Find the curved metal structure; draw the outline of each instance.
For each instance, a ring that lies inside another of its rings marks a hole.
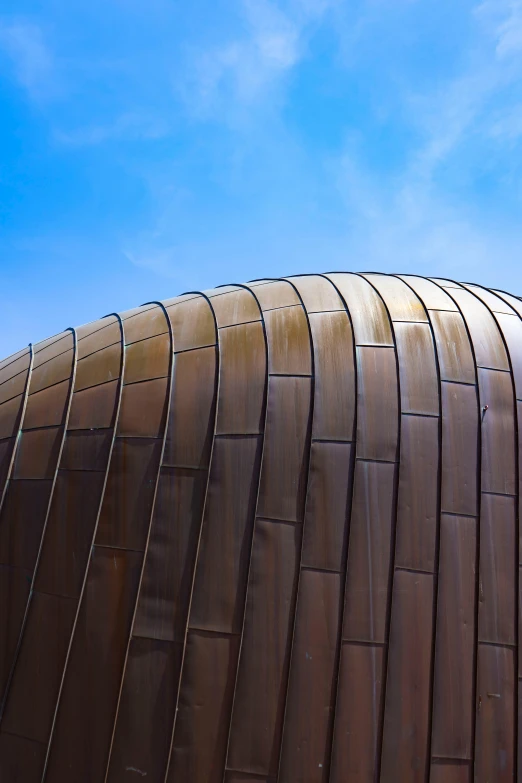
[[[517,773],[521,724],[519,717],[520,499],[519,417],[522,413],[522,300],[505,293],[439,279],[373,274],[337,273],[258,281],[190,294],[109,316],[25,349],[0,363],[0,780],[4,783],[330,783],[457,783],[513,781]]]

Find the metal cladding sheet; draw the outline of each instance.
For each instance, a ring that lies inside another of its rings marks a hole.
[[[431,640],[434,578],[431,574],[397,571],[394,575],[388,661],[388,668],[384,715],[384,723],[381,768],[381,781],[391,783],[400,780],[423,783],[429,763],[429,740],[430,684],[432,645]]]
[[[243,637],[232,720],[227,767],[262,774],[277,774],[279,759],[279,749],[285,706],[285,684],[289,665],[291,634],[290,614],[294,602],[300,531],[296,525],[268,520],[258,519],[256,525]],[[264,728],[262,733],[258,729],[261,724]]]
[[[337,680],[336,651],[340,628],[340,599],[341,579],[340,574],[303,570],[300,579],[283,738],[280,770],[278,780],[282,783],[321,783],[328,780],[330,741],[332,718],[330,709]]]
[[[340,440],[353,441],[354,435],[356,394],[355,389],[355,373],[353,335],[348,315],[344,310],[338,312],[316,313],[309,314],[309,319],[313,343],[315,374],[314,413],[312,436],[324,440]]]
[[[341,649],[337,705],[335,718],[330,783],[374,783],[379,765],[379,734],[382,696],[383,670],[383,646],[365,645],[345,643]]]
[[[0,783],[278,783],[472,783],[504,783],[522,768],[521,646],[522,584],[520,515],[522,507],[522,301],[511,294],[441,279],[338,272],[232,285],[147,304],[55,335],[0,362]]]
[[[432,756],[440,758],[472,759],[474,673],[473,655],[474,647],[476,602],[475,598],[476,570],[477,520],[469,517],[460,517],[453,515],[441,515],[440,552],[435,653],[432,742]]]

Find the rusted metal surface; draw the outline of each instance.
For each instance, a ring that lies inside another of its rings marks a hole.
[[[521,544],[522,301],[507,293],[442,279],[335,272],[229,286],[148,304],[56,335],[0,362],[0,783],[240,783],[396,783],[463,783],[513,780],[522,763],[521,653],[522,623]]]

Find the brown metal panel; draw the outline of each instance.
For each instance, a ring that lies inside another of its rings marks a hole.
[[[300,578],[285,719],[279,777],[280,783],[326,783],[328,779],[331,721],[331,707],[337,679],[336,653],[340,627],[340,574],[302,570]]]
[[[402,417],[401,428],[401,459],[399,479],[395,566],[433,572],[435,565],[435,555],[437,528],[439,460],[439,419],[408,415]]]
[[[0,703],[4,699],[10,671],[13,664],[22,624],[29,596],[32,576],[31,572],[18,568],[0,565],[0,625],[2,632],[0,636]]]
[[[112,442],[113,429],[68,430],[60,462],[60,469],[68,471],[95,471],[106,470]]]
[[[61,678],[70,635],[76,610],[76,601],[67,598],[35,592],[32,597],[26,626],[2,722],[2,732],[15,734],[41,742],[46,742],[49,734],[57,692]]]
[[[29,396],[26,408],[23,422],[23,426],[25,430],[29,429],[62,424],[65,409],[70,387],[70,378],[60,383]]]
[[[465,323],[460,313],[453,313],[430,311],[430,317],[438,353],[441,381],[455,381],[461,383],[475,383],[475,363]]]
[[[70,378],[72,371],[74,356],[74,349],[69,350],[51,359],[47,362],[36,369],[32,369],[31,382],[29,393],[33,394],[59,382]]]
[[[429,324],[413,323],[395,323],[394,328],[399,366],[401,409],[403,413],[415,413],[439,415],[439,387],[432,332]]]
[[[28,346],[15,353],[7,357],[0,362],[0,371],[7,367],[11,365],[20,358],[24,356],[29,356],[30,352],[30,347]]]
[[[48,506],[51,491],[52,481],[17,480],[10,483],[0,517],[0,563],[32,571],[35,565]]]
[[[125,349],[125,368],[124,383],[128,384],[167,376],[169,372],[171,349],[171,334],[167,333],[128,345]]]
[[[430,774],[430,783],[471,783],[472,779],[472,770],[470,762],[447,760],[437,760],[432,763]]]
[[[517,399],[522,399],[522,321],[519,317],[512,315],[497,314],[496,319],[503,336],[506,343],[511,363]]]
[[[42,351],[46,348],[63,339],[68,333],[67,329],[64,331],[59,333],[35,344],[34,347],[34,351],[35,355]]]
[[[341,571],[348,526],[348,515],[353,477],[353,444],[347,443],[313,442],[311,448],[309,474],[303,537],[302,564],[306,566]]]
[[[515,695],[514,651],[503,647],[479,644],[477,658],[477,680],[476,744],[475,748],[474,779],[477,783],[506,783],[514,779],[514,772],[515,739],[514,735]]]
[[[462,289],[450,292],[460,308],[469,329],[478,366],[487,367],[492,369],[509,370],[509,364],[505,348],[497,326],[492,315],[486,306],[467,290]]]
[[[68,423],[68,430],[92,428],[107,428],[112,425],[116,403],[119,395],[119,380],[116,379],[108,383],[88,388],[82,391],[73,393]]]
[[[469,517],[442,515],[441,520],[434,680],[432,742],[432,756],[465,759],[472,759],[474,668],[473,659],[475,624],[476,548],[477,520]]]
[[[0,404],[5,402],[23,393],[26,385],[27,374],[27,370],[24,370],[12,378],[4,382],[0,387]]]
[[[253,288],[255,295],[263,312],[277,308],[288,307],[301,304],[299,298],[290,282],[283,280],[275,280],[269,282],[265,285]]]
[[[133,317],[141,314],[149,310],[153,310],[157,307],[157,303],[152,302],[147,304],[124,311],[118,314],[119,316],[124,322]]]
[[[159,640],[133,637],[130,643],[126,672],[121,697],[116,728],[107,778],[107,783],[125,783],[141,777],[151,781],[163,781],[166,769],[171,737],[171,727],[173,723],[178,673],[181,663],[181,645]]]
[[[174,351],[177,352],[216,344],[216,327],[213,312],[207,300],[202,295],[191,300],[180,302],[167,308],[167,314],[170,320],[173,335]]]
[[[382,695],[383,669],[383,648],[370,645],[359,645],[347,643],[342,645],[339,677],[338,696],[335,722],[330,783],[375,783],[379,758],[379,731]]]
[[[314,438],[353,441],[354,435],[356,390],[355,392],[355,372],[352,328],[347,313],[342,311],[330,313],[317,313],[309,315],[309,320],[313,342],[315,382],[314,389],[314,410],[312,434]],[[329,286],[333,288],[329,282],[325,281]]]
[[[302,377],[273,377],[269,377],[263,463],[261,473],[257,513],[260,516],[291,521],[300,521],[303,515],[307,473],[308,443],[311,408],[311,379]]]
[[[516,545],[516,507],[515,498],[483,494],[481,502],[480,531],[479,605],[478,620],[478,637],[480,641],[512,645],[516,645],[516,578],[514,553]]]
[[[162,440],[158,439],[122,437],[115,440],[108,478],[97,530],[95,543],[103,546],[122,547],[144,551],[147,536],[162,448]]]
[[[518,443],[518,463],[522,468],[522,402],[517,402],[517,418],[519,430]],[[519,469],[518,486],[517,490],[518,492],[518,510],[519,520],[522,519],[522,469]],[[522,564],[522,525],[519,525],[519,535],[518,552],[519,564]]]
[[[228,633],[240,633],[244,609],[244,599],[252,537],[261,450],[261,438],[244,436],[231,438],[221,437],[215,440],[204,519],[193,593],[189,627]]]
[[[447,293],[440,287],[428,279],[413,275],[398,275],[399,278],[403,280],[412,288],[422,301],[428,310],[441,310],[458,311],[457,306]]]
[[[121,334],[120,325],[117,320],[111,321],[107,319],[108,324],[82,339],[78,339],[78,361],[100,350],[101,350],[121,341]]]
[[[192,783],[221,783],[224,772],[228,722],[222,718],[230,714],[233,694],[235,672],[239,646],[239,638],[232,636],[221,636],[202,632],[190,631],[187,639],[184,669],[170,765],[165,783],[185,781]]]
[[[40,780],[41,771],[45,754],[45,745],[33,741],[28,739],[7,734],[0,733],[0,779],[6,783],[32,783]]]
[[[89,337],[99,331],[115,323],[118,324],[118,332],[119,330],[119,321],[115,313],[80,326],[75,329],[77,336],[78,343],[85,341]]]
[[[217,369],[217,353],[215,347],[209,347],[174,355],[174,359],[171,401],[163,462],[168,465],[202,468],[208,466],[214,426],[215,384]]]
[[[20,416],[24,401],[24,395],[22,394],[0,405],[0,439],[8,438],[15,434],[18,429]]]
[[[300,548],[300,528],[290,524],[257,519],[252,555],[242,644],[230,733],[227,768],[265,774],[277,773],[285,700],[293,619],[292,615]]]
[[[388,603],[392,549],[392,530],[395,506],[396,465],[387,463],[357,461],[355,467],[354,494],[350,527],[343,632],[343,638],[354,641],[385,642],[385,629]]]
[[[143,554],[119,549],[94,547],[86,585],[68,663],[52,741],[45,780],[49,783],[62,783],[66,781],[100,781],[104,779],[121,677],[135,602]]]
[[[40,350],[38,343],[35,347],[34,354],[33,370],[39,367],[43,364],[73,348],[74,346],[74,340],[72,332],[68,330],[63,337]]]
[[[212,297],[212,306],[216,319],[219,328],[254,321],[261,320],[259,307],[252,293],[244,288],[235,288],[227,293],[221,293],[223,289],[216,289],[213,293],[208,295]]]
[[[17,359],[10,363],[0,370],[0,386],[17,376],[24,371],[29,369],[31,361],[31,354],[26,351]]]
[[[77,363],[74,392],[111,381],[119,378],[121,361],[121,344],[114,344],[83,359]]]
[[[290,282],[295,286],[302,300],[304,306],[308,314],[340,310],[344,311],[345,309],[341,299],[333,284],[325,277],[321,275],[303,275],[289,278]]]
[[[311,375],[311,359],[309,327],[304,309],[301,305],[291,306],[268,311],[264,314],[264,318],[269,348],[269,372],[274,374],[299,375]]]
[[[395,350],[381,347],[356,347],[357,367],[357,457],[363,459],[376,459],[395,461],[397,457],[398,439],[398,396],[396,359]]]
[[[151,308],[147,306],[147,309],[125,320],[124,332],[126,345],[139,341],[154,337],[168,332],[168,326],[163,308],[158,306]]]
[[[59,471],[54,490],[38,569],[35,580],[35,589],[45,593],[78,598],[79,596],[90,551],[103,489],[105,475],[104,471],[80,471]]]
[[[356,345],[383,345],[393,347],[394,343],[389,318],[381,298],[367,280],[357,275],[346,273],[326,275],[335,285],[343,298],[350,313],[354,331]]]
[[[442,510],[459,514],[469,514],[473,515],[477,513],[477,472],[478,450],[479,412],[475,387],[452,383],[441,383],[442,413]]]
[[[275,783],[276,779],[275,777],[270,777],[238,772],[232,772],[230,771],[225,773],[225,783]]]
[[[430,318],[435,338],[440,370],[441,380],[474,384],[476,380],[475,365],[470,343],[464,320],[460,313],[430,311]]]
[[[482,445],[482,476],[481,483],[482,491],[512,494],[516,494],[516,451],[513,389],[512,377],[509,373],[487,370],[478,368],[478,376],[481,406],[489,405],[487,410],[482,409],[481,423]]]
[[[138,603],[134,627],[134,635],[139,636],[180,642],[184,641],[190,595],[207,481],[207,471],[162,467],[160,475],[146,562]]]
[[[363,276],[374,286],[381,295],[384,301],[392,321],[402,321],[427,322],[428,320],[423,304],[411,289],[400,279],[396,277],[380,274],[364,274]]]
[[[267,366],[264,330],[261,321],[229,327],[220,331],[219,341],[220,361],[219,395],[217,411],[216,434],[256,434],[262,432],[263,422],[263,406]]]
[[[118,422],[117,437],[134,436],[156,438],[161,436],[165,428],[165,419],[167,411],[169,379],[165,377],[123,386],[120,412]]]
[[[429,729],[432,640],[432,616],[434,579],[432,575],[396,570],[393,581],[393,593],[386,684],[386,692],[380,781],[392,783],[399,780],[415,783],[424,783],[429,759]]]
[[[43,479],[52,478],[54,474],[63,436],[63,427],[52,427],[40,429],[24,431],[21,436],[15,458],[13,474],[13,479]]]

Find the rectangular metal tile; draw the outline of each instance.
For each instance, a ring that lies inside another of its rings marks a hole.
[[[442,409],[442,510],[459,514],[469,514],[473,515],[477,513],[477,470],[479,451],[479,412],[476,388],[453,383],[443,383],[441,387]]]
[[[229,633],[240,633],[242,623],[256,502],[261,452],[261,439],[256,437],[238,437],[234,438],[219,438],[215,439],[207,496],[190,616],[190,627]]]
[[[299,304],[291,307],[285,307],[263,313],[269,348],[268,355],[268,367],[270,373],[293,375],[310,375],[312,371],[310,336],[307,318],[303,307]]]
[[[356,351],[357,365],[357,458],[394,461],[397,457],[398,439],[398,392],[396,358],[394,348],[357,347]]]
[[[384,642],[387,611],[389,596],[390,573],[392,553],[392,535],[395,507],[396,466],[392,464],[360,462],[356,460],[354,483],[354,495],[350,528],[343,633],[345,639],[372,642]]]
[[[120,411],[118,420],[117,435],[121,437],[128,436],[137,436],[153,438],[161,437],[165,428],[165,418],[167,413],[169,378],[161,378],[123,386]]]
[[[475,384],[476,380],[474,360],[470,342],[463,317],[460,313],[430,311],[430,316],[435,338],[441,377],[441,380]]]
[[[313,344],[315,375],[313,434],[315,438],[353,441],[354,435],[356,389],[355,391],[355,369],[352,328],[347,313],[342,311],[331,313],[316,313],[309,316]]]
[[[394,326],[399,364],[401,407],[402,412],[438,415],[439,411],[439,386],[432,333],[429,324],[397,323]]]
[[[477,521],[471,518],[443,515],[441,519],[440,544],[433,703],[432,756],[462,759],[471,759],[474,703],[473,698],[474,671],[473,658],[475,623],[476,549]]]
[[[336,443],[314,442],[311,447],[311,453],[303,538],[302,563],[307,566],[340,571],[348,533],[349,522],[348,515],[351,499],[351,490],[353,478],[353,456],[354,446],[349,443]]]
[[[474,776],[476,783],[506,783],[513,781],[515,773],[515,690],[514,651],[506,648],[479,644],[477,658],[477,692],[476,737]]]
[[[478,374],[481,407],[482,465],[482,478],[481,485],[482,491],[510,494],[516,494],[516,455],[514,398],[511,374],[501,372],[479,369]],[[488,409],[484,410],[484,405],[488,405]]]
[[[280,783],[326,783],[328,779],[332,717],[332,707],[337,680],[336,651],[340,633],[340,599],[341,575],[303,570],[300,577],[296,619],[295,624],[279,776]]]
[[[292,525],[258,519],[256,522],[243,637],[231,727],[227,767],[263,774],[276,774],[278,766],[293,621],[292,607],[294,601],[300,544],[300,530]]]

